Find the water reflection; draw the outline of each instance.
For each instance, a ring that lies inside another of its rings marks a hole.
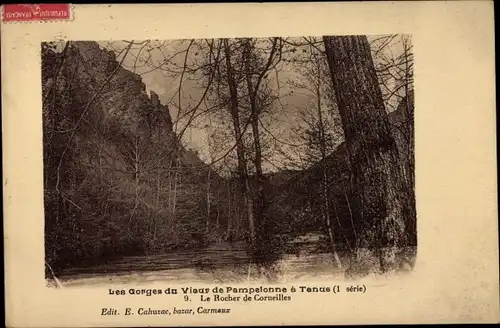
[[[59,278],[64,286],[107,283],[120,284],[160,281],[201,283],[239,283],[259,281],[275,282],[339,276],[340,272],[334,264],[330,253],[317,252],[316,247],[318,240],[300,240],[292,253],[283,254],[280,260],[274,263],[264,271],[251,262],[244,242],[224,242],[200,249],[181,250],[159,255],[136,256],[124,257],[118,260],[110,262],[104,265],[82,268],[71,268],[63,271]]]

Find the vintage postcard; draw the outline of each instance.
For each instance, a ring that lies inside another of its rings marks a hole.
[[[8,327],[79,327],[264,325],[499,322],[500,318],[496,176],[493,3],[488,1],[430,2],[401,2],[151,5],[73,5],[65,4],[3,5],[1,29],[6,315]]]

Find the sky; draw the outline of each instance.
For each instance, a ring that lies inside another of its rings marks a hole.
[[[185,60],[189,67],[200,63],[201,50],[190,44],[190,40],[155,40],[141,41],[135,40],[123,63],[123,67],[141,75],[148,93],[152,90],[158,94],[162,103],[168,105],[172,117],[175,122],[178,115],[179,100],[182,114],[197,103],[204,91],[203,80],[196,81],[197,75],[182,74],[181,68]],[[282,63],[278,74],[272,78],[270,85],[276,87],[278,83],[281,87],[279,104],[273,105],[273,119],[269,118],[268,130],[270,139],[284,141],[277,147],[297,149],[286,144],[297,144],[297,135],[296,130],[300,128],[300,119],[299,110],[307,110],[316,100],[310,91],[296,87],[286,87],[290,81],[299,82],[304,82],[304,76],[296,71],[305,68],[289,63]],[[213,131],[207,128],[208,121],[197,120],[193,127],[187,128],[183,137],[183,143],[187,148],[196,150],[204,162],[210,162],[210,158],[217,158],[217,154],[224,154],[228,150],[221,146],[214,152],[214,144],[209,143],[208,132]],[[376,66],[391,58],[396,58],[403,52],[402,37],[398,36],[392,37],[370,36],[369,41],[373,44],[372,52]],[[102,47],[114,51],[117,55],[117,60],[121,60],[129,43],[122,41],[109,42],[109,41],[98,42]],[[278,166],[284,166],[284,158],[276,152],[270,151],[266,156],[265,170],[276,170]],[[290,42],[303,42],[304,38],[288,38]],[[387,108],[394,107],[390,103],[397,102],[396,98],[388,100]],[[181,97],[179,99],[179,83],[182,77]],[[182,122],[178,124],[177,131],[181,131],[184,126]],[[390,89],[393,78],[389,78],[388,84]],[[376,51],[379,47],[385,44],[382,51]],[[199,109],[203,110],[206,106],[202,104]],[[267,41],[263,38],[262,45]],[[296,55],[287,55],[291,58]],[[187,54],[185,50],[189,47]],[[293,91],[292,95],[288,94]]]

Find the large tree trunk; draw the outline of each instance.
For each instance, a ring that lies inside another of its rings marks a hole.
[[[253,202],[251,197],[247,165],[243,142],[238,109],[239,109],[237,87],[231,62],[231,53],[228,40],[224,39],[224,46],[227,74],[227,81],[230,93],[230,113],[232,117],[236,146],[238,162],[238,169],[242,193],[247,210],[251,247],[254,248],[256,239]]]
[[[363,271],[373,269],[374,263],[366,259],[372,258],[373,252],[377,252],[381,271],[390,271],[397,268],[398,262],[397,257],[409,242],[406,232],[406,225],[413,220],[412,197],[403,175],[400,159],[395,141],[390,131],[390,125],[379,86],[367,38],[363,36],[340,36],[338,37],[323,37],[333,85],[339,109],[352,167],[352,183],[357,195],[357,205],[352,210],[357,223],[358,237],[356,248],[358,252],[356,270]],[[368,252],[369,256],[359,256]]]
[[[395,123],[399,126],[394,131],[400,154],[406,173],[406,177],[407,183],[410,187],[410,191],[412,195],[411,199],[414,203],[415,199],[414,191],[415,185],[415,174],[414,167],[415,163],[414,156],[414,99],[413,90],[409,91],[406,91],[406,95],[401,101],[397,109],[401,114],[402,121]],[[415,213],[412,213],[411,219],[406,226],[410,244],[415,247],[417,243],[416,228],[416,217]],[[415,208],[415,204],[411,208],[414,212]]]

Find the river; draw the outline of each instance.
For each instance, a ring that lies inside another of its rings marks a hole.
[[[257,270],[249,263],[249,258],[243,242],[224,242],[196,250],[180,250],[159,255],[149,255],[125,257],[102,265],[83,268],[70,268],[63,271],[57,278],[63,287],[114,285],[129,284],[139,284],[155,282],[196,283],[225,283],[262,282],[261,276],[257,274]],[[309,279],[320,279],[337,277],[343,273],[334,264],[331,253],[318,253],[315,248],[319,242],[319,235],[309,235],[294,241],[300,245],[301,252],[296,252],[292,254],[284,254],[275,266],[276,270],[273,278],[275,282],[286,281],[297,281]],[[50,285],[55,285],[55,281],[50,281]]]

